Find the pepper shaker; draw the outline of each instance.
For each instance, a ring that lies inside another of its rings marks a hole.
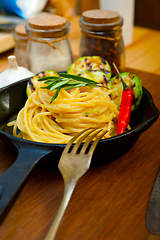
[[[73,61],[71,49],[68,37],[69,33],[70,25],[69,21],[64,18],[60,16],[47,13],[41,13],[41,14],[32,18],[27,21],[26,26],[26,32],[28,36],[27,53],[27,59],[28,69],[35,74],[39,72],[47,70],[62,71],[66,71],[70,65]]]
[[[122,31],[123,19],[117,12],[106,10],[101,10],[91,10],[83,12],[81,18],[80,16],[79,22],[81,29],[82,34],[80,44],[79,57],[86,56],[91,56],[96,55],[101,57],[107,60],[111,66],[112,72],[113,74],[117,74],[114,68],[112,63],[114,62],[119,69],[123,71],[125,67],[125,50],[124,43],[122,35]]]

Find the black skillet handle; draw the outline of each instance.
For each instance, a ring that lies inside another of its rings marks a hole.
[[[27,180],[29,175],[36,164],[45,154],[46,156],[46,152],[42,151],[36,151],[36,150],[31,148],[31,149],[23,147],[19,147],[19,153],[18,157],[12,166],[5,172],[0,176],[0,224],[1,224],[19,195],[23,188]]]

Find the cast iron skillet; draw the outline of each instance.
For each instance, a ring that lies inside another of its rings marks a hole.
[[[49,159],[55,162],[56,168],[58,163],[59,157],[65,145],[63,144],[51,144],[39,143],[25,140],[12,136],[11,129],[6,127],[6,123],[12,119],[24,105],[26,98],[26,86],[29,78],[17,82],[1,89],[0,90],[0,138],[9,149],[18,156],[13,165],[5,172],[0,177],[0,224],[2,222],[20,193],[25,184],[28,177],[34,167],[38,163],[45,161]],[[144,92],[140,107],[136,111],[132,113],[130,124],[132,128],[131,130],[123,134],[107,139],[101,140],[95,150],[92,161],[92,165],[96,165],[103,164],[116,159],[129,150],[137,140],[142,132],[146,131],[157,119],[159,115],[159,111],[153,101],[151,94],[143,87]]]

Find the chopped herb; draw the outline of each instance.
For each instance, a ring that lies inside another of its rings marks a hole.
[[[87,110],[85,113],[85,116],[88,116],[89,114],[89,112]]]
[[[99,114],[101,112],[98,110],[94,110],[95,115],[96,114]]]

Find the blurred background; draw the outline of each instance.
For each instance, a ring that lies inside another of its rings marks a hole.
[[[160,0],[135,0],[134,3],[135,12],[134,13],[134,25],[137,26],[138,26],[160,30]],[[77,0],[76,7],[76,13],[79,14],[86,10],[100,8],[100,1],[102,0],[93,0],[95,1],[89,0]],[[123,0],[121,0],[120,1],[123,5]],[[114,2],[114,0],[112,0],[110,1]],[[107,3],[107,0],[103,0],[106,1]],[[127,7],[126,10],[127,12]],[[131,0],[127,0],[129,1]]]
[[[17,17],[19,18],[19,21],[25,21],[31,17],[37,15],[43,11],[55,14],[57,14],[66,18],[70,21],[71,25],[70,36],[72,50],[74,59],[78,58],[81,30],[79,26],[79,19],[82,13],[87,10],[98,9],[116,10],[124,19],[123,30],[123,35],[125,44],[126,56],[126,66],[130,68],[134,68],[146,71],[160,74],[160,69],[159,65],[160,59],[160,47],[159,43],[160,31],[160,0],[87,0],[26,0],[28,1],[20,0],[0,0],[0,72],[1,72],[8,67],[8,63],[4,63],[4,59],[13,52],[13,47],[15,46],[15,42],[11,33],[17,23]],[[8,26],[5,25],[3,17],[7,18],[15,15],[16,19],[10,18]],[[125,26],[127,29],[125,32]]]
[[[25,6],[24,9],[27,8],[27,4],[27,3],[31,2],[32,9],[30,9],[31,16],[37,13],[42,10],[45,11],[54,13],[63,16],[67,18],[70,18],[75,15],[81,15],[83,11],[89,10],[92,9],[99,9],[101,5],[101,0],[67,0],[31,0],[33,1],[27,0],[28,1],[20,0],[16,0],[18,1],[12,0],[0,0],[0,4],[1,14],[5,14],[6,12],[10,14],[11,12],[10,6],[12,2],[17,2],[17,4],[21,4],[22,1]],[[153,29],[160,30],[160,0],[134,0],[134,25],[136,26],[140,26]],[[125,0],[103,0],[103,2],[112,2],[116,1],[122,3],[122,5]],[[2,6],[3,4],[5,9],[2,10]],[[126,11],[128,11],[126,6],[125,12]],[[26,12],[30,10],[26,9]]]

